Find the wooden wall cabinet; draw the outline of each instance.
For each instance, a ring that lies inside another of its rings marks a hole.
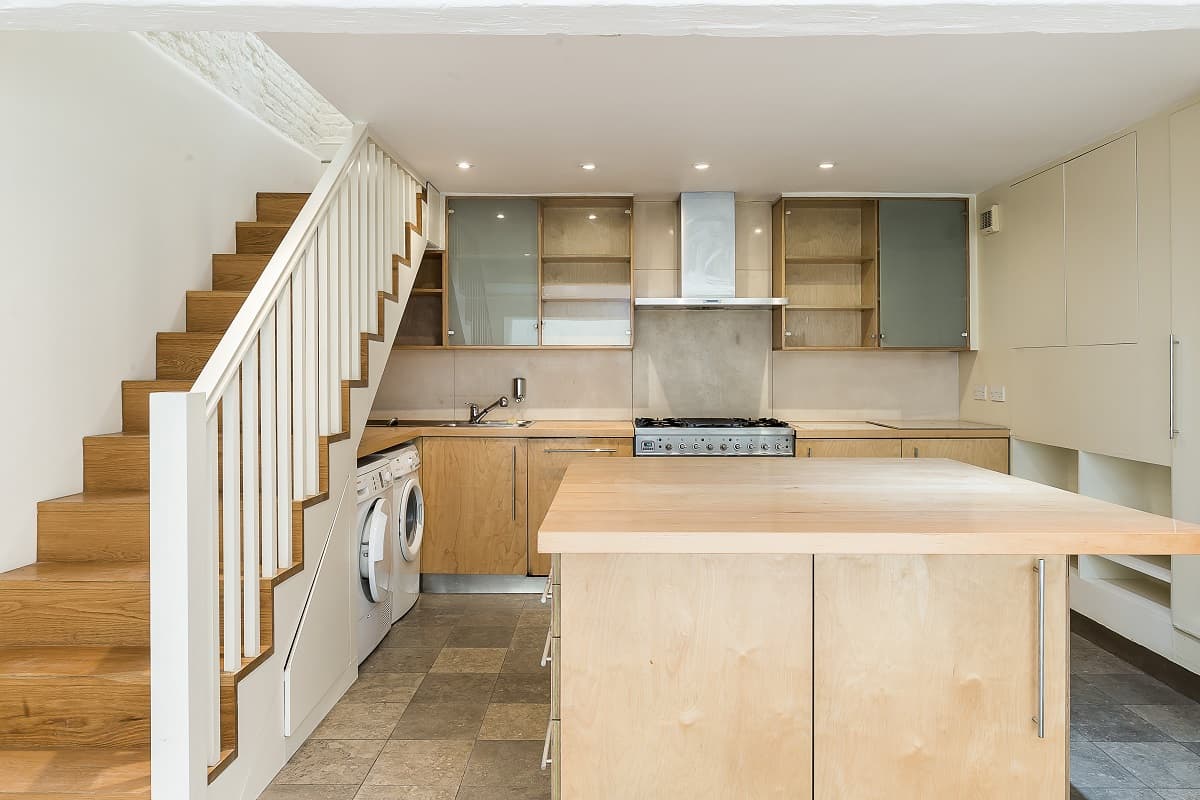
[[[960,350],[968,347],[969,271],[968,200],[961,198],[782,198],[773,206],[772,294],[789,298],[787,305],[774,311],[774,348],[785,350],[854,350],[882,348]]]
[[[521,438],[425,437],[422,443],[422,482],[426,503],[426,523],[422,553],[422,572],[436,574],[527,574],[527,479],[526,440]]]
[[[902,440],[903,458],[946,458],[1008,474],[1010,467],[1010,442],[1008,438],[947,438],[943,439],[931,438]]]
[[[814,800],[920,800],[957,797],[1062,800],[1068,788],[1068,632],[1067,559],[1063,556],[1045,558],[1045,655],[1039,664],[1037,559],[1027,556],[864,556],[819,555],[814,558],[813,730]],[[1039,668],[1044,670],[1045,738],[1037,734]]]
[[[625,438],[552,438],[528,440],[528,482],[529,504],[528,549],[529,575],[548,575],[552,555],[537,552],[538,532],[568,467],[573,463],[590,458],[605,457],[632,457],[632,440]]]
[[[445,252],[426,250],[422,261],[418,266],[417,274],[394,341],[394,347],[400,349],[440,349],[446,345],[447,293],[447,282]]]

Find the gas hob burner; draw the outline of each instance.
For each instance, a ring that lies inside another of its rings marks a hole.
[[[683,429],[708,428],[788,428],[788,424],[773,418],[722,418],[635,418],[635,428]]]

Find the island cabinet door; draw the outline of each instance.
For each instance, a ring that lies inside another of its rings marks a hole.
[[[421,554],[422,572],[436,574],[527,574],[527,526],[526,441],[514,438],[432,437],[423,439],[421,476],[426,509],[426,523]]]
[[[1009,454],[1010,444],[1007,438],[929,438],[925,439],[903,439],[903,457],[908,458],[944,458],[954,460],[1007,474],[1009,470]]]
[[[929,800],[933,798],[971,798],[977,800],[1064,800],[1068,790],[1068,617],[1066,557],[1045,557],[1043,574],[1038,573],[1039,558],[1023,556],[863,556],[817,555],[814,561],[814,800]]]
[[[632,440],[627,438],[580,438],[531,439],[528,444],[529,484],[529,575],[548,575],[550,567],[551,554],[539,553],[537,548],[538,532],[569,465],[581,460],[600,457],[627,457],[632,455]]]

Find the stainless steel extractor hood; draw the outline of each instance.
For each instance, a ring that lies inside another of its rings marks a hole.
[[[707,308],[757,309],[786,305],[786,298],[756,297],[758,298],[736,297],[735,228],[734,192],[685,192],[680,195],[680,250],[681,296],[677,298],[636,298],[635,303],[637,307],[672,309]]]

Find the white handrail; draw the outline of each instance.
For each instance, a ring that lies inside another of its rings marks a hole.
[[[334,186],[343,182],[359,151],[368,139],[367,125],[354,125],[348,139],[339,150],[318,182],[307,202],[283,239],[192,387],[192,391],[204,393],[208,399],[206,410],[209,415],[215,413],[220,398],[239,369],[242,361],[292,276],[295,258],[302,254],[317,232],[317,222],[327,214],[331,204],[337,199],[332,190]]]
[[[262,587],[295,565],[293,515],[296,504],[329,489],[321,485],[320,460],[323,439],[346,431],[342,386],[360,378],[365,333],[382,333],[378,294],[395,292],[394,261],[409,241],[406,226],[417,222],[422,183],[372,139],[365,125],[357,125],[324,173],[188,392],[151,395],[151,621],[152,790],[155,796],[194,800],[208,770],[222,758],[220,719],[221,672],[234,673],[264,652],[259,606]]]

